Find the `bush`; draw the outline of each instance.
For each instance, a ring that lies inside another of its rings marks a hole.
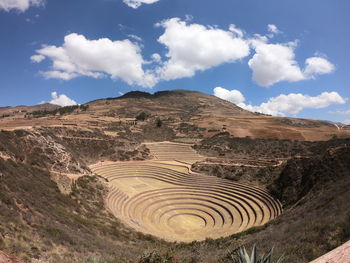
[[[138,262],[139,263],[174,263],[176,262],[175,257],[168,254],[168,252],[165,256],[161,256],[157,251],[152,251],[151,253],[144,255],[141,258]]]
[[[163,124],[161,119],[157,118],[156,121],[156,127],[160,128],[162,125]]]
[[[246,247],[241,247],[238,249],[230,253],[230,257],[231,257],[233,263],[272,263],[272,257],[273,249],[270,249],[269,253],[267,255],[263,255],[259,257],[255,244],[252,250],[250,257],[245,248]],[[274,262],[278,263],[283,263],[283,256],[282,256],[276,261]]]
[[[46,116],[51,115],[55,115],[57,114],[62,115],[69,114],[73,112],[78,109],[79,109],[82,111],[86,111],[89,107],[89,105],[75,105],[71,106],[67,106],[63,107],[53,110],[49,111],[47,110],[43,110],[33,111],[31,114],[35,117],[37,118]]]
[[[142,112],[136,116],[136,120],[140,121],[144,121],[150,117],[150,114],[143,112]]]

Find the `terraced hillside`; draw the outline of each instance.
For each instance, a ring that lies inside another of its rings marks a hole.
[[[150,150],[154,158],[159,161],[174,161],[172,160],[189,163],[195,163],[193,162],[204,160],[202,159],[206,158],[198,154],[195,150],[190,147],[190,145],[186,144],[167,142],[162,142],[158,143],[145,143],[145,144]]]
[[[189,146],[177,144],[171,152],[170,143],[151,144],[151,153],[158,155],[163,162],[149,161],[118,163],[93,167],[93,171],[108,180],[111,190],[107,198],[106,203],[113,214],[134,229],[160,237],[167,240],[188,242],[196,240],[203,240],[207,238],[217,238],[243,231],[251,227],[262,225],[280,215],[282,211],[280,202],[275,200],[265,191],[253,186],[237,183],[211,176],[193,173],[185,165],[170,163],[170,159],[178,159],[185,160],[188,156],[192,160],[201,157],[194,152],[181,155],[182,151],[188,150]]]

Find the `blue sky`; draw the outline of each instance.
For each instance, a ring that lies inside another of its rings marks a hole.
[[[218,1],[200,0],[26,0],[0,0],[0,106],[31,105],[48,100],[59,104],[82,103],[105,97],[115,97],[132,90],[155,91],[173,89],[189,89],[215,95],[233,102],[246,109],[276,115],[350,122],[349,60],[347,55],[350,39],[348,27],[350,23],[350,2],[346,0],[327,1],[273,0],[222,0]]]

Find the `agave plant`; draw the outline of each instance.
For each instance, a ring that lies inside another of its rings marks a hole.
[[[231,258],[232,258],[234,263],[273,263],[272,258],[273,248],[269,251],[267,255],[262,255],[260,258],[257,252],[256,246],[254,244],[250,257],[245,247],[240,247],[238,251],[235,252],[237,253],[231,254]],[[283,263],[283,256],[282,256],[274,263]]]

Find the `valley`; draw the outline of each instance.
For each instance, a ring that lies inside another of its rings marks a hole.
[[[281,214],[282,210],[281,204],[275,200],[265,191],[247,184],[233,183],[228,180],[191,172],[190,164],[196,160],[200,160],[201,155],[196,156],[190,145],[163,143],[152,144],[150,154],[155,156],[157,161],[130,162],[110,164],[92,167],[92,171],[108,180],[111,190],[106,202],[113,214],[134,229],[154,235],[169,241],[182,241],[187,242],[204,240],[208,238],[218,238],[240,232],[254,226],[261,226]],[[186,160],[188,165],[183,164]]]
[[[250,249],[255,243],[261,251],[267,251],[273,246],[275,255],[285,255],[288,262],[309,262],[350,240],[350,211],[346,201],[350,199],[350,130],[348,126],[339,128],[335,124],[323,121],[275,117],[248,112],[230,103],[209,95],[182,90],[155,93],[131,92],[120,97],[97,100],[82,105],[59,108],[50,106],[0,109],[0,250],[25,262],[88,262],[97,257],[103,262],[153,262],[141,260],[155,255],[165,262],[232,262],[231,253],[243,244]]]

